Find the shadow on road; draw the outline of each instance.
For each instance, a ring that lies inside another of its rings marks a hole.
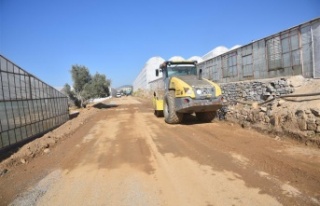
[[[118,107],[118,105],[114,104],[99,103],[98,103],[93,106],[94,107],[100,109],[106,109],[116,107]]]
[[[79,111],[75,111],[77,112],[70,113],[69,116],[69,120],[70,120],[77,117],[80,113]]]
[[[202,122],[198,120],[194,114],[184,114],[183,121],[180,123],[183,125],[189,125],[204,124],[210,124],[210,122]],[[222,120],[217,117],[212,121],[215,122],[220,120],[220,121]]]

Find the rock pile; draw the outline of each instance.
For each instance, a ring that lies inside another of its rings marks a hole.
[[[300,109],[295,112],[295,114],[297,121],[298,126],[301,131],[308,131],[308,133],[310,136],[314,134],[315,133],[320,133],[320,109],[318,108],[311,108],[309,109],[303,109],[305,110]]]

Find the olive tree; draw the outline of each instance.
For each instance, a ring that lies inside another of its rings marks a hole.
[[[61,91],[66,95],[68,96],[68,101],[69,105],[72,104],[76,105],[74,106],[80,107],[80,103],[77,98],[73,90],[72,90],[70,85],[66,83]]]
[[[80,102],[80,106],[83,107],[85,106],[84,103],[87,99],[87,95],[84,96],[84,89],[86,84],[90,83],[91,79],[92,79],[88,68],[84,66],[78,65],[73,65],[71,71],[73,83],[74,92],[75,92],[77,98]]]
[[[92,80],[92,84],[94,93],[94,97],[100,98],[101,97],[105,97],[110,95],[109,89],[110,85],[110,80],[108,80],[104,74],[101,74],[97,73],[93,76]]]
[[[88,100],[92,98],[96,98],[105,97],[110,95],[109,89],[111,81],[103,74],[96,73],[94,76],[91,76],[88,68],[84,66],[78,65],[73,65],[71,71],[73,83],[74,95],[76,98],[79,103],[80,101],[80,107],[85,107],[85,102]],[[72,95],[71,90],[71,89],[66,86],[65,90],[71,92],[67,92],[67,95],[72,99],[70,95]]]

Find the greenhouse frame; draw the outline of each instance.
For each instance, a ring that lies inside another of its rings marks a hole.
[[[45,133],[62,124],[69,119],[68,102],[68,97],[31,74],[22,69],[0,54],[0,150],[14,144]]]

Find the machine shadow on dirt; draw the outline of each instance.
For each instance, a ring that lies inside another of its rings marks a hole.
[[[99,109],[107,109],[111,108],[118,107],[118,105],[114,104],[99,103],[96,104],[92,107]]]

